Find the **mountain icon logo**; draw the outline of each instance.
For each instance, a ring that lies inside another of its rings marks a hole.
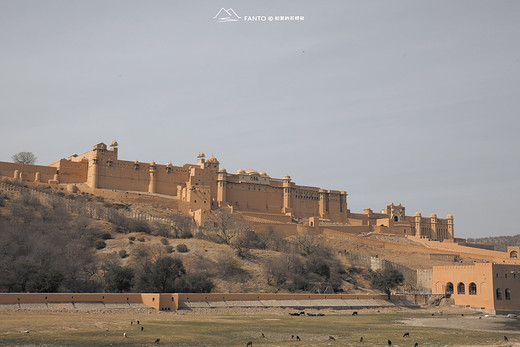
[[[239,20],[240,18],[232,8],[227,9],[221,8],[217,15],[212,18],[216,18],[219,22],[235,22]]]

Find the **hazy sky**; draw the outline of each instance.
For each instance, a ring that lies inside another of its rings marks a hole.
[[[400,1],[190,1],[0,0],[0,105],[1,123],[0,160],[7,161],[18,151],[33,151],[43,166],[70,154],[87,152],[95,143],[119,141],[120,159],[175,164],[193,163],[198,152],[215,155],[230,173],[240,168],[263,170],[274,178],[289,174],[297,184],[347,191],[349,208],[356,213],[367,207],[379,212],[388,202],[402,203],[410,216],[417,210],[428,216],[434,210],[440,218],[453,213],[458,238],[520,234],[517,218],[520,207],[520,1],[494,1]],[[238,22],[220,23],[213,18],[221,8],[231,8],[240,16],[304,16],[304,21]]]

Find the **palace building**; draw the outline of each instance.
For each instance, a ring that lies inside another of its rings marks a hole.
[[[245,170],[240,169],[235,173],[228,173],[214,156],[207,159],[203,153],[199,153],[195,164],[185,164],[181,166],[175,166],[171,163],[161,164],[122,160],[118,159],[118,144],[115,140],[109,147],[103,143],[96,144],[93,149],[80,155],[74,155],[66,159],[61,159],[47,166],[28,165],[0,162],[0,176],[4,176],[11,180],[39,182],[50,184],[74,185],[80,190],[97,190],[102,189],[144,193],[175,198],[175,208],[192,215],[200,225],[205,213],[218,208],[227,208],[234,212],[266,221],[271,221],[306,224],[313,227],[325,224],[333,227],[337,230],[356,233],[373,231],[420,237],[439,241],[454,240],[453,216],[449,215],[444,219],[437,217],[434,213],[425,218],[418,212],[411,216],[405,216],[405,206],[390,204],[380,213],[375,213],[370,209],[366,209],[361,213],[351,213],[347,205],[347,193],[343,191],[298,185],[288,175],[281,178],[272,178],[265,171]]]

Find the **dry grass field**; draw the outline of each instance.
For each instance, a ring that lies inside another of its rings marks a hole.
[[[154,312],[132,311],[90,312],[6,311],[0,312],[0,346],[29,346],[33,345],[62,346],[82,345],[89,346],[157,346],[154,342],[158,337],[162,346],[245,346],[248,341],[252,341],[254,346],[386,346],[389,338],[394,346],[413,346],[416,341],[421,346],[505,346],[504,335],[509,337],[508,345],[520,344],[520,322],[516,319],[501,317],[483,317],[464,310],[464,316],[455,310],[441,315],[424,310],[403,310],[399,312],[392,311],[360,310],[358,316],[352,316],[351,311],[340,311],[324,310],[325,316],[289,316],[290,310],[278,310],[274,311],[241,309],[232,311],[206,311]],[[403,337],[404,332],[409,332],[410,337]],[[301,341],[296,341],[296,336],[300,337]],[[361,336],[364,341],[359,343]]]

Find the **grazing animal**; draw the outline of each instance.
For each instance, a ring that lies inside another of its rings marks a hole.
[[[296,336],[296,340],[298,341],[302,341],[301,340],[299,336]]]
[[[160,342],[160,338],[158,338],[155,340],[155,344],[159,344]]]
[[[133,325],[133,321],[131,321],[131,325]]]
[[[505,342],[509,341],[508,337],[504,335],[504,341],[507,341]]]
[[[144,327],[142,325],[141,327],[141,331],[144,331]]]
[[[305,317],[305,313],[306,312],[302,311],[301,310],[300,315],[304,315]]]
[[[390,340],[387,341],[388,346],[391,346],[392,345],[392,341]]]
[[[482,319],[482,317],[479,317],[479,319]]]
[[[261,335],[262,338],[265,338],[265,336],[263,332]]]
[[[307,313],[307,316],[316,316],[316,314],[311,313]]]
[[[24,330],[23,333],[28,334],[29,334],[29,330]]]
[[[141,324],[140,323],[139,319],[138,321],[137,319],[137,325]]]
[[[352,316],[357,316],[358,314],[357,310],[356,312],[355,310],[352,314]]]
[[[247,342],[246,347],[252,347],[253,345],[252,341],[248,341],[250,342]]]
[[[432,316],[434,316],[434,313],[432,313]]]
[[[410,336],[409,332],[407,332],[402,336],[405,337],[410,337]]]
[[[329,340],[331,340],[336,341],[336,340],[333,336],[329,336]]]
[[[415,342],[414,347],[418,347],[419,346],[418,342]]]
[[[361,337],[359,342],[362,343],[364,339],[365,338]]]
[[[324,316],[326,315],[322,313],[318,313],[317,316],[321,316],[319,317]]]
[[[109,330],[109,328],[107,328],[104,330],[108,332]]]
[[[300,313],[289,313],[290,316],[300,316]]]
[[[128,337],[125,331],[123,334],[123,335],[126,339]]]
[[[462,317],[464,317],[464,314],[461,314]]]
[[[294,339],[296,337],[293,335],[291,335],[291,339]]]

